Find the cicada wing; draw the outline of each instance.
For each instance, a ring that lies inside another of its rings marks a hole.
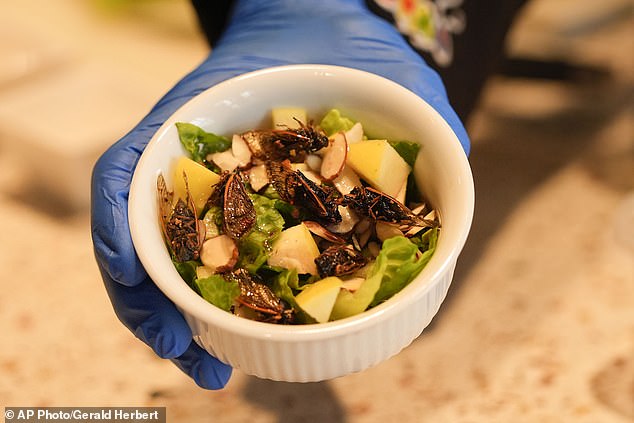
[[[167,241],[167,232],[166,230],[170,215],[171,215],[173,203],[173,192],[169,191],[166,184],[165,180],[162,174],[159,174],[157,178],[158,206],[159,222],[164,237]]]

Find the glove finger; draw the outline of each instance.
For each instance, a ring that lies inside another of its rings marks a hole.
[[[133,287],[124,286],[110,279],[108,275],[102,272],[102,276],[105,282],[106,289],[118,318],[135,336],[152,348],[157,355],[163,358],[174,358],[180,356],[188,349],[192,339],[192,333],[184,318],[173,304],[156,286],[151,280],[146,278],[143,282]]]
[[[110,279],[126,286],[134,286],[145,281],[147,275],[135,252],[131,238],[128,222],[128,197],[133,173],[140,156],[147,144],[166,119],[187,101],[209,87],[229,78],[254,69],[254,67],[241,67],[219,62],[217,67],[208,58],[206,68],[201,67],[185,77],[159,101],[147,116],[129,133],[107,150],[99,159],[94,167],[92,176],[91,219],[92,235],[96,258],[100,267]]]
[[[231,376],[232,372],[232,367],[222,362],[210,355],[196,343],[192,341],[186,351],[180,356],[171,360],[176,366],[193,379],[198,386],[207,389],[221,389],[226,385]]]
[[[93,171],[92,181],[91,208],[91,227],[95,256],[101,270],[105,272],[108,278],[124,285],[133,286],[142,282],[147,276],[137,257],[132,244],[128,224],[128,215],[127,210],[129,189],[132,172],[141,152],[131,143],[127,144],[125,138],[105,153],[98,161]]]
[[[149,141],[165,120],[185,102],[195,95],[194,85],[190,84],[183,84],[180,88],[170,91],[154,108],[146,118],[129,133],[107,150],[99,159],[93,169],[91,195],[91,227],[96,259],[100,267],[110,279],[127,286],[134,286],[145,281],[147,275],[136,254],[132,242],[128,222],[128,197],[133,173],[142,152]]]
[[[231,375],[232,371],[231,367],[221,362],[209,354],[192,341],[192,333],[184,318],[176,308],[149,279],[133,287],[127,287],[109,279],[103,274],[107,291],[118,317],[126,327],[133,332],[135,336],[152,348],[159,357],[170,359],[177,367],[194,379],[197,384],[206,389],[219,389],[225,386]]]

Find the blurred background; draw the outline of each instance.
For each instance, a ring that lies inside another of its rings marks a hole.
[[[89,180],[93,162],[110,145],[129,130],[172,85],[206,56],[208,50],[187,0],[21,0],[0,4],[0,406],[166,406],[169,422],[379,422],[634,422],[634,133],[633,129],[634,45],[633,2],[625,0],[532,0],[522,13],[507,41],[508,55],[554,66],[543,68],[509,67],[491,79],[468,126],[473,142],[471,155],[477,198],[473,230],[458,265],[455,281],[439,314],[421,336],[397,356],[365,372],[325,382],[305,384],[275,383],[236,372],[224,391],[202,391],[170,363],[158,358],[118,322],[105,294],[92,253],[89,224]]]

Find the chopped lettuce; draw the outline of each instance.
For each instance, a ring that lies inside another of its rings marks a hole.
[[[433,229],[426,232],[421,238],[426,237],[425,241],[418,241],[427,249],[421,254],[418,245],[412,242],[403,236],[398,236],[385,240],[379,255],[369,271],[365,281],[361,285],[358,290],[353,293],[344,289],[339,294],[329,320],[336,320],[355,315],[364,311],[370,306],[374,306],[386,300],[398,292],[416,277],[428,262],[432,255],[436,244],[437,230]]]
[[[268,184],[264,189],[263,191],[260,191],[261,195],[262,195],[270,199],[279,199],[281,198],[279,194],[273,185],[274,184]]]
[[[413,170],[420,147],[418,143],[407,141],[388,141],[389,143]],[[413,172],[409,173],[407,181],[405,204],[412,202],[417,202],[421,200],[421,196],[418,190]]]
[[[435,248],[435,240],[433,244],[433,249],[427,249],[421,256],[418,246],[403,236],[397,236],[384,241],[379,257],[383,256],[387,261],[387,265],[384,270],[380,286],[370,306],[374,306],[386,300],[398,292],[416,277],[428,262],[432,255]],[[431,241],[428,246],[432,245]]]
[[[206,234],[206,238],[209,238],[217,236],[221,233],[221,229],[223,224],[223,212],[221,208],[217,206],[211,206],[205,214],[203,219],[203,223],[205,226]]]
[[[423,257],[420,258],[429,256],[428,261],[435,251],[438,239],[439,228],[431,228],[427,230],[420,235],[410,238],[411,241],[416,244],[423,253]]]
[[[281,197],[272,184],[269,184],[264,190],[261,195],[271,200],[275,200],[274,205],[275,207],[282,216],[285,222],[285,227],[289,227],[297,225],[308,218],[298,207],[287,202],[281,199]]]
[[[340,111],[337,109],[331,109],[322,119],[319,125],[324,132],[329,136],[330,136],[340,131],[346,131],[350,129],[354,126],[355,122],[348,118],[341,115]]]
[[[405,161],[409,166],[413,168],[419,151],[421,146],[417,143],[408,141],[388,141],[389,143]]]
[[[291,306],[296,312],[297,323],[315,323],[315,319],[302,310],[297,303],[294,292],[295,291],[300,289],[299,284],[299,279],[297,271],[293,269],[284,269],[273,279],[272,290],[276,295]]]
[[[196,284],[195,281],[197,277],[196,269],[199,264],[195,261],[191,261],[179,262],[175,260],[172,260],[174,265],[176,269],[179,274],[188,285],[198,293],[200,293]]]
[[[278,200],[272,200],[257,194],[249,194],[254,206],[256,213],[256,221],[254,229],[267,235],[268,239],[272,239],[280,233],[284,225],[284,219],[275,207]]]
[[[293,269],[282,269],[280,273],[273,279],[272,289],[275,294],[283,300],[290,304],[293,308],[297,305],[295,299],[293,288],[297,289],[299,281],[297,271]]]
[[[341,115],[341,112],[337,109],[330,109],[319,124],[325,133],[329,136],[339,131],[347,131],[356,123],[349,118]],[[394,141],[388,140],[388,142],[413,170],[420,148],[420,144],[409,141]],[[415,202],[421,199],[420,193],[417,189],[416,182],[413,173],[410,173],[407,179],[406,198],[406,202]]]
[[[267,261],[268,257],[269,248],[267,248],[267,237],[264,233],[254,230],[242,238],[238,244],[239,256],[238,266],[246,269],[251,273],[255,273]]]
[[[276,201],[257,194],[249,194],[254,206],[256,213],[256,221],[252,230],[238,242],[238,246],[240,257],[238,266],[247,269],[250,273],[255,273],[267,260],[272,243],[282,230],[285,222],[282,216],[276,208]]]
[[[289,227],[298,225],[307,218],[306,214],[302,212],[303,211],[296,206],[282,200],[275,200],[275,207],[278,212],[283,216],[285,223],[285,227]]]
[[[320,126],[325,133],[330,136],[339,131],[346,131],[352,128],[356,122],[351,119],[341,115],[341,112],[337,109],[330,109],[322,119]],[[420,147],[418,143],[407,141],[388,141],[391,145],[406,162],[409,166],[413,167],[417,157]]]
[[[230,309],[236,299],[240,294],[240,289],[238,283],[235,281],[229,281],[217,273],[209,277],[196,280],[196,284],[200,293],[205,300],[226,311],[230,311]]]
[[[330,320],[337,320],[358,314],[366,310],[371,303],[380,286],[383,275],[387,267],[388,262],[385,255],[379,254],[365,280],[355,292],[351,292],[344,289],[341,290],[335,302],[335,304],[331,313]]]
[[[224,151],[231,147],[231,139],[208,132],[197,126],[190,123],[177,122],[176,126],[181,143],[194,161],[203,163],[207,155],[212,153]]]

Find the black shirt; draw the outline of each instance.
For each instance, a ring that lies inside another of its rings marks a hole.
[[[366,0],[367,7],[379,16],[395,25],[411,45],[424,59],[428,64],[439,72],[445,84],[451,104],[462,119],[466,120],[475,106],[481,91],[488,77],[497,70],[504,55],[504,42],[508,31],[515,17],[527,0]],[[197,13],[201,28],[212,47],[225,29],[231,12],[233,0],[191,0]]]

